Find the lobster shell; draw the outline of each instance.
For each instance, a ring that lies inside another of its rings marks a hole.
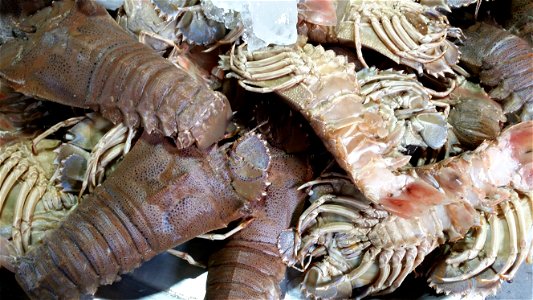
[[[114,123],[124,122],[129,128],[143,126],[149,133],[158,132],[174,138],[179,148],[185,148],[194,143],[204,148],[219,140],[231,115],[231,109],[225,96],[211,90],[204,84],[196,80],[185,71],[158,55],[146,46],[132,39],[110,16],[104,8],[89,0],[68,0],[54,3],[24,21],[22,28],[33,28],[36,32],[27,32],[26,37],[11,40],[0,47],[0,77],[7,81],[15,90],[27,95],[46,99],[66,105],[97,110]]]
[[[285,276],[286,266],[283,262],[277,249],[277,239],[281,232],[290,226],[291,220],[301,210],[305,196],[304,192],[297,189],[299,185],[311,179],[312,172],[308,163],[300,157],[286,154],[282,151],[271,147],[271,168],[269,174],[269,179],[272,183],[268,189],[266,198],[263,206],[254,212],[254,220],[250,225],[232,237],[225,247],[209,257],[206,299],[282,299],[280,283]]]
[[[145,134],[111,176],[80,204],[63,222],[60,227],[44,238],[42,244],[23,257],[16,271],[16,279],[31,298],[77,298],[95,293],[98,286],[116,281],[121,273],[127,273],[155,255],[206,232],[226,227],[228,223],[250,214],[258,195],[264,195],[266,184],[254,184],[255,180],[264,183],[271,160],[267,148],[256,135],[247,135],[239,139],[227,155],[213,146],[207,154],[194,146],[180,151],[160,136]],[[235,159],[242,154],[253,154],[254,161]],[[245,191],[238,191],[239,183],[243,181],[250,183]],[[254,154],[246,153],[247,149],[254,149]]]

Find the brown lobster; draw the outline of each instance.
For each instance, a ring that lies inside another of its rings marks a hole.
[[[211,90],[204,84],[197,81],[185,71],[159,56],[146,46],[134,40],[112,19],[104,8],[89,0],[67,0],[54,3],[51,7],[46,7],[33,16],[21,22],[21,28],[27,28],[26,37],[11,40],[0,47],[0,77],[7,81],[16,91],[32,96],[46,99],[67,105],[98,110],[107,118],[115,123],[124,122],[129,128],[143,126],[149,133],[158,132],[174,138],[178,148],[184,148],[194,143],[203,148],[217,141],[223,134],[231,114],[230,106],[225,96]]]
[[[129,272],[157,254],[201,234],[224,227],[230,222],[250,214],[254,204],[265,195],[270,158],[268,148],[258,135],[248,133],[231,146],[213,147],[204,152],[195,147],[179,150],[158,135],[149,135],[145,133],[118,167],[115,172],[66,218],[59,228],[43,239],[43,243],[21,258],[16,270],[16,278],[27,294],[34,298],[77,298],[95,293],[98,286],[116,281],[121,273]]]
[[[533,106],[533,53],[529,44],[524,40],[504,30],[488,24],[478,23],[464,32],[467,39],[468,43],[460,47],[462,54],[462,59],[467,65],[471,69],[479,72],[480,81],[486,85],[495,88],[489,93],[492,98],[504,100],[503,107],[505,113],[515,112],[519,110],[523,107],[530,108]],[[521,117],[524,121],[531,118],[531,117]]]
[[[290,226],[292,217],[302,207],[305,196],[304,192],[297,190],[297,187],[311,178],[311,169],[307,162],[296,156],[286,154],[282,151],[271,147],[271,169],[269,173],[269,181],[273,184],[269,186],[263,207],[254,213],[254,220],[249,226],[233,236],[223,249],[213,254],[209,259],[207,285],[207,299],[281,299],[282,295],[279,284],[285,276],[286,266],[283,262],[277,249],[277,240],[280,233]]]

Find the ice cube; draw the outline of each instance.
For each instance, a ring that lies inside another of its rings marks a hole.
[[[243,40],[248,43],[248,50],[253,51],[271,44],[282,45],[290,45],[295,43],[297,38],[297,31],[296,27],[298,14],[297,7],[298,0],[258,0],[254,1],[232,0],[203,0],[202,5],[207,17],[224,23],[226,27],[232,29],[241,21],[244,27]]]
[[[224,23],[225,27],[231,29],[235,28],[240,21],[240,12],[247,9],[243,6],[247,3],[244,1],[238,1],[206,0],[202,0],[201,4],[205,15],[210,19],[214,20],[221,23]]]

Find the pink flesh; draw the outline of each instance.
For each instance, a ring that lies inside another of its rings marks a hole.
[[[419,215],[427,211],[431,207],[435,205],[442,204],[445,199],[443,194],[429,184],[422,181],[417,181],[407,185],[402,191],[400,195],[392,197],[386,197],[382,199],[380,203],[388,210],[394,212],[401,217],[408,218]]]

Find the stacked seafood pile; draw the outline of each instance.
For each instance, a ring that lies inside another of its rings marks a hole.
[[[412,272],[425,277],[437,293],[484,298],[498,292],[503,281],[511,281],[524,261],[533,262],[533,58],[528,7],[506,2],[382,0],[292,0],[276,6],[266,1],[182,0],[120,1],[118,10],[110,11],[92,0],[2,2],[1,21],[12,29],[0,32],[0,226],[0,265],[14,272],[19,285],[32,298],[78,298],[95,294],[99,286],[110,284],[165,250],[196,264],[192,254],[171,249],[194,238],[223,239],[225,246],[208,257],[207,299],[281,299],[286,291],[280,284],[290,267],[302,272],[301,297],[323,299],[361,298],[394,292]],[[56,123],[59,104],[65,112]],[[496,12],[513,11],[512,18]]]

